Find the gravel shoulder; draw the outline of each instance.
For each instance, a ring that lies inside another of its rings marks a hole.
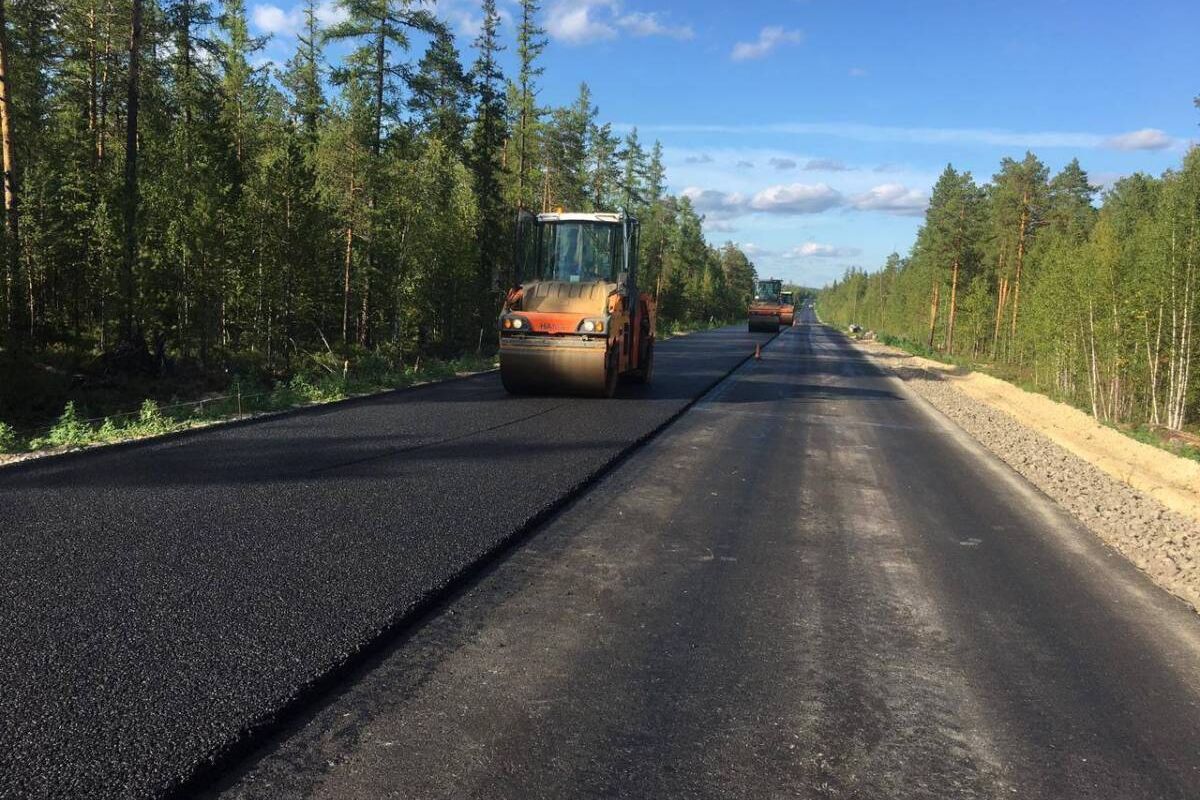
[[[1107,544],[1120,552],[1162,587],[1200,609],[1200,464],[1142,444],[1100,425],[1082,412],[981,373],[955,374],[953,367],[875,342],[853,342],[879,366],[893,374],[1078,519]]]

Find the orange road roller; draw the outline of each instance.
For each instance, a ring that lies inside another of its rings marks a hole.
[[[569,394],[612,398],[620,379],[638,383],[650,382],[653,366],[656,309],[653,298],[637,289],[638,220],[622,211],[618,213],[520,213],[516,238],[516,284],[508,291],[499,320],[499,356],[501,381],[511,394]]]
[[[780,301],[782,290],[782,281],[778,279],[757,280],[754,298],[748,309],[748,331],[753,332],[768,332],[777,333],[781,323],[782,306]]]
[[[789,327],[794,325],[795,319],[794,293],[790,291],[782,291],[780,297],[781,306],[780,315],[780,325]]]

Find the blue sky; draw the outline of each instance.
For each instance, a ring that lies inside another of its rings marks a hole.
[[[706,233],[715,244],[732,239],[748,249],[762,273],[820,286],[853,265],[876,268],[892,250],[907,251],[913,241],[929,189],[947,162],[987,180],[1005,155],[1019,157],[1030,148],[1055,171],[1075,156],[1101,186],[1135,171],[1158,173],[1175,165],[1200,131],[1192,98],[1200,92],[1200,51],[1193,38],[1200,25],[1200,3],[1085,0],[890,2],[803,0],[722,2],[705,0],[543,0],[542,20],[551,40],[544,57],[542,104],[570,103],[583,80],[590,84],[602,118],[625,132],[636,125],[644,142],[663,141],[670,189],[688,195],[707,216]],[[273,36],[264,54],[281,62],[291,51],[299,15],[294,0],[248,1],[254,31]],[[460,35],[460,46],[467,51],[480,15],[474,0],[443,0],[435,6]],[[507,21],[502,35],[511,42],[513,0],[498,0]],[[332,20],[339,13],[331,2],[322,14]]]

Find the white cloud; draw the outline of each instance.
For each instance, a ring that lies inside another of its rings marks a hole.
[[[776,214],[812,214],[821,212],[841,205],[844,199],[841,193],[823,183],[809,185],[809,184],[794,183],[769,187],[757,193],[750,202],[749,206],[752,210]]]
[[[709,189],[702,189],[698,187],[687,187],[680,194],[688,198],[698,212],[714,220],[728,219],[745,213],[746,205],[746,197],[740,193],[734,192],[730,193]]]
[[[924,214],[927,204],[927,198],[924,193],[897,183],[889,183],[876,186],[864,193],[851,197],[850,206],[858,210],[869,211],[876,211],[905,216],[919,216]]]
[[[753,42],[739,42],[735,44],[731,54],[732,61],[740,61],[764,58],[780,46],[786,44],[797,44],[803,41],[804,35],[799,29],[787,30],[780,26],[769,26],[762,29],[757,40]]]
[[[850,77],[857,78],[867,77],[869,73],[865,68],[857,67],[853,67],[849,69],[848,74]]]
[[[847,166],[841,161],[830,159],[812,159],[807,161],[803,168],[806,171],[820,171],[833,172],[850,171],[851,168]]]
[[[1168,148],[1175,144],[1175,139],[1161,130],[1152,128],[1147,128],[1109,137],[1104,144],[1110,148],[1127,151],[1138,150],[1160,150]]]
[[[777,170],[784,171],[793,169],[797,166],[797,162],[790,158],[771,157],[773,158],[768,159],[768,164]]]
[[[547,11],[546,28],[551,37],[569,44],[580,45],[617,38],[619,30],[638,38],[661,36],[683,40],[692,38],[695,32],[687,25],[672,26],[664,22],[662,15],[657,12],[634,11],[623,13],[620,0],[557,0]]]
[[[774,255],[773,251],[751,242],[734,242],[734,244],[748,256],[752,258],[770,256]]]
[[[737,125],[717,124],[657,124],[641,122],[637,127],[644,133],[694,133],[739,135],[771,134],[825,136],[859,141],[935,145],[940,146],[948,144],[977,145],[1002,148],[1049,149],[1053,148],[1078,149],[1114,148],[1127,150],[1161,148],[1182,145],[1182,140],[1152,128],[1115,136],[1095,133],[1060,131],[1023,132],[998,129],[944,128],[907,128],[854,123],[822,123],[798,122]],[[634,127],[629,122],[613,126],[620,131]]]
[[[736,163],[736,167],[739,169],[751,169],[755,166],[753,162],[748,160],[738,160]]]
[[[691,201],[696,210],[714,220],[727,220],[755,213],[785,216],[812,215],[839,208],[844,208],[861,211],[873,211],[902,216],[919,216],[924,213],[928,200],[925,192],[897,183],[881,184],[861,193],[848,196],[824,183],[811,184],[791,183],[770,186],[752,194],[700,188],[694,186],[686,188],[680,193]]]
[[[861,249],[852,247],[842,247],[810,241],[791,248],[783,253],[783,258],[788,259],[813,258],[847,258],[861,255]]]
[[[662,36],[684,40],[694,38],[694,30],[688,25],[674,26],[665,24],[657,12],[631,12],[616,19],[616,24],[636,37]]]
[[[317,20],[322,26],[327,27],[344,22],[349,18],[349,11],[334,0],[328,0],[328,2],[323,3],[318,6],[316,13]]]
[[[706,153],[702,153],[694,156],[688,156],[684,158],[684,163],[689,164],[708,164],[713,162],[713,158]]]
[[[546,21],[546,29],[553,38],[572,44],[584,44],[596,41],[615,38],[617,31],[610,23],[593,16],[593,13],[603,14],[606,8],[610,13],[615,5],[611,0],[584,0],[576,2],[562,0],[548,9]]]
[[[287,12],[275,5],[254,5],[251,10],[251,22],[259,30],[267,34],[285,34],[292,35],[297,31],[302,20],[302,16],[297,8]]]
[[[258,32],[269,35],[294,36],[304,27],[304,13],[300,7],[285,10],[273,4],[256,4],[251,9],[250,20],[252,25]],[[317,20],[322,27],[328,27],[344,21],[348,18],[348,12],[333,0],[318,5],[316,13]]]

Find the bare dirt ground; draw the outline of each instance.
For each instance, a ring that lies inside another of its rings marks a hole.
[[[981,373],[958,374],[955,367],[919,357],[874,341],[855,342],[881,367],[888,370],[1071,513],[1109,545],[1124,555],[1162,587],[1200,609],[1200,464],[1134,440],[1101,425],[1081,411]]]

